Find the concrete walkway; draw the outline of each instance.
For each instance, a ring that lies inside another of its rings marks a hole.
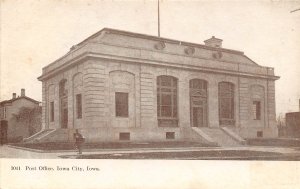
[[[224,150],[247,150],[252,151],[271,152],[275,152],[284,154],[288,155],[289,154],[295,154],[300,155],[300,149],[291,148],[275,147],[248,146],[242,146],[240,147],[225,147],[227,148],[221,147],[192,147],[170,148],[145,148],[123,149],[88,149],[83,151],[83,154],[110,154],[133,153],[157,152],[173,152],[196,151],[208,151],[217,150],[215,151]],[[30,151],[22,149],[18,149],[5,145],[0,147],[0,158],[20,158],[27,159],[25,158],[32,159],[51,159],[60,158],[60,156],[76,156],[78,151],[67,151],[45,152],[47,153],[42,152],[38,152]]]

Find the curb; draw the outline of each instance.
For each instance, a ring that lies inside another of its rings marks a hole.
[[[160,150],[164,151],[165,150],[181,150],[183,149],[178,147],[174,147],[172,148],[130,148],[106,149],[86,149],[82,152],[103,152],[108,151],[106,152],[114,151],[129,151],[127,152],[133,151],[141,151]],[[11,145],[7,145],[8,147],[22,150],[40,153],[55,153],[72,152],[76,152],[79,150],[42,150],[30,148],[15,146]],[[197,150],[205,149],[210,150],[208,149],[215,150],[221,150],[219,149],[227,150],[221,147],[184,147],[184,150]]]

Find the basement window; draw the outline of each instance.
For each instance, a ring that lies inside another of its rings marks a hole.
[[[263,138],[263,131],[257,131],[257,137],[261,138],[262,136]]]
[[[166,139],[175,139],[175,132],[166,132]]]
[[[128,132],[124,133],[126,132],[122,133],[119,133],[119,140],[130,140],[130,133]]]

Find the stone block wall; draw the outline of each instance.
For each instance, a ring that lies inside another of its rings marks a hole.
[[[135,133],[132,137],[138,140],[152,140],[154,136],[158,135],[160,139],[165,139],[162,133],[154,133],[164,129],[158,127],[157,114],[157,89],[156,80],[159,75],[166,75],[176,77],[178,81],[178,128],[188,128],[191,126],[190,111],[189,81],[192,79],[202,79],[208,82],[208,113],[207,117],[208,123],[208,127],[219,127],[218,83],[224,81],[234,83],[234,100],[235,130],[242,136],[247,138],[256,137],[258,131],[264,131],[264,136],[276,136],[276,130],[274,126],[275,111],[274,86],[274,82],[269,81],[262,79],[258,79],[219,74],[169,67],[162,67],[137,63],[116,62],[111,60],[91,58],[49,79],[43,83],[43,100],[44,104],[43,113],[45,128],[60,128],[59,101],[59,82],[63,79],[67,79],[68,95],[68,129],[78,128],[85,132],[93,130],[90,134],[84,133],[90,137],[90,140],[96,140],[102,137],[113,140],[120,131],[131,131]],[[116,118],[115,115],[114,93],[118,91],[129,92],[129,97],[130,113],[129,118]],[[262,110],[262,119],[253,121],[252,116],[252,104],[253,98],[261,98]],[[78,120],[75,115],[75,96],[78,92],[82,93],[83,118]],[[52,99],[55,103],[55,121],[49,124],[49,101]],[[182,130],[175,128],[166,128],[180,133]],[[78,82],[83,82],[79,90],[74,86],[78,86]],[[181,134],[176,134],[178,139],[182,139]],[[82,80],[76,78],[79,73]]]

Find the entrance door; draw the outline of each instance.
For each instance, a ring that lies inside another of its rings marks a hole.
[[[192,103],[191,113],[192,117],[192,126],[195,127],[205,127],[207,126],[206,119],[206,104],[205,106],[204,102],[201,102],[202,105],[199,106],[198,104],[200,104],[199,102],[195,104],[195,101],[193,105]]]
[[[190,81],[190,106],[191,126],[196,127],[207,127],[207,83],[205,80],[197,79],[193,79],[191,80]]]
[[[61,128],[67,128],[68,122],[68,108],[67,97],[63,97],[62,99],[61,97]]]

